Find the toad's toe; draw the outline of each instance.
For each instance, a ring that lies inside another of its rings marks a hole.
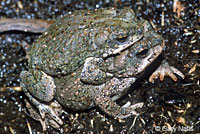
[[[49,114],[53,120],[55,120],[58,124],[63,125],[63,121],[60,119],[58,115],[55,111],[53,107],[43,104],[42,104],[38,106],[39,111],[42,118],[43,119],[45,119],[45,114]]]
[[[160,77],[160,80],[163,81],[165,76],[169,76],[170,77],[175,81],[177,81],[177,77],[174,75],[176,74],[183,78],[183,80],[185,76],[184,75],[184,74],[174,67],[169,65],[166,61],[161,65],[160,66],[149,78],[149,81],[153,83],[155,79],[158,79],[156,78]]]
[[[123,109],[130,112],[128,113],[130,114],[120,115],[116,117],[122,119],[123,119],[128,117],[132,115],[138,115],[140,114],[136,112],[135,109],[140,108],[145,104],[143,102],[139,102],[141,103],[138,103],[131,105],[127,103],[121,107]]]

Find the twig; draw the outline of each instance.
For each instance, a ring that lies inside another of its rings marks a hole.
[[[35,19],[16,19],[2,18],[4,19],[0,19],[0,32],[4,32],[14,30],[28,32],[37,33],[41,33],[45,31],[54,21],[50,21]]]

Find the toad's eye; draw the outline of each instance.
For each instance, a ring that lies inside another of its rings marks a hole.
[[[128,34],[121,34],[119,35],[115,38],[118,44],[125,44],[128,40],[129,37]]]
[[[148,48],[144,48],[140,50],[136,55],[138,58],[142,58],[146,57],[149,50]]]

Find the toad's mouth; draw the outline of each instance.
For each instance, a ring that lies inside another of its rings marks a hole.
[[[142,59],[141,58],[141,63],[140,64],[137,68],[137,70],[138,74],[139,74],[145,71],[146,68],[160,55],[165,45],[165,41],[163,39],[163,43],[160,45],[154,47],[149,50],[149,55],[146,57]]]

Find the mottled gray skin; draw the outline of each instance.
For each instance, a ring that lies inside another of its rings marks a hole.
[[[33,45],[28,55],[29,71],[22,71],[20,75],[21,81],[21,86],[28,97],[31,103],[37,107],[41,116],[40,120],[43,126],[43,129],[46,129],[45,124],[57,127],[56,124],[62,125],[62,121],[59,117],[58,112],[48,105],[53,101],[58,105],[69,109],[82,110],[95,106],[99,107],[104,112],[116,118],[124,118],[137,113],[133,110],[139,106],[133,105],[126,107],[121,107],[114,101],[125,93],[129,88],[131,84],[135,82],[136,75],[144,71],[146,67],[152,63],[158,56],[161,53],[164,46],[163,39],[161,36],[154,32],[150,24],[144,20],[137,20],[132,9],[126,8],[120,10],[113,8],[106,9],[101,9],[90,11],[85,10],[81,11],[76,11],[70,14],[64,16],[55,23],[42,35],[38,39]],[[45,116],[46,112],[48,115],[48,122]],[[49,123],[51,120],[54,123]]]

